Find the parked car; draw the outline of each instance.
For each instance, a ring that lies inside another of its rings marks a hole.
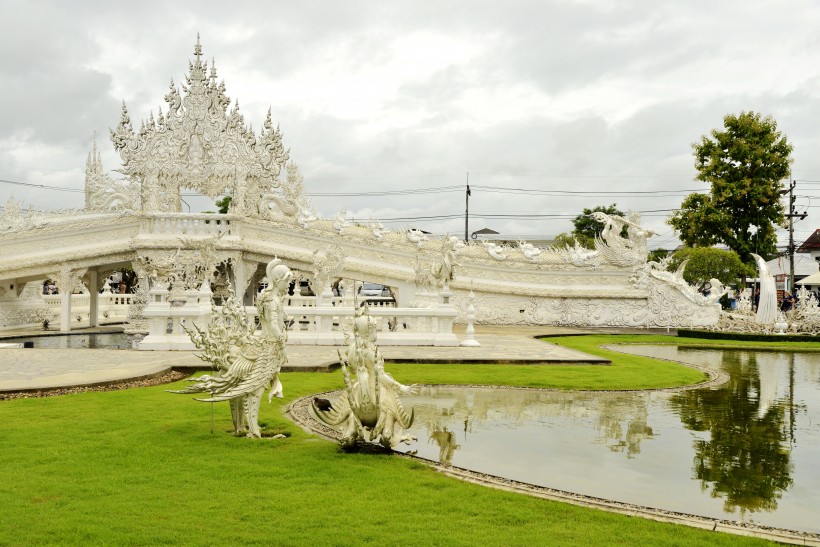
[[[383,296],[388,297],[392,296],[392,294],[389,287],[380,284],[370,283],[365,282],[359,289],[358,294],[361,296],[368,297]]]

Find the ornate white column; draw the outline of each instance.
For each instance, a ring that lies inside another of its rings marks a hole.
[[[257,261],[247,260],[240,257],[233,262],[234,283],[235,283],[234,289],[236,293],[237,299],[245,305],[252,305],[254,300],[255,294],[248,294],[249,287],[255,280],[257,269]]]
[[[154,212],[159,210],[158,205],[158,195],[159,191],[158,182],[158,177],[156,172],[153,172],[146,175],[142,182],[142,197],[143,211],[148,212]]]
[[[247,172],[236,172],[236,182],[233,188],[232,195],[231,206],[229,212],[239,215],[244,215],[246,212],[245,193]]]
[[[56,272],[49,276],[56,282],[61,297],[60,332],[70,332],[71,328],[71,302],[72,294],[75,289],[81,282],[81,278],[85,274],[85,270],[72,270],[68,265],[64,265]]]
[[[95,270],[88,270],[85,277],[86,281],[86,285],[89,291],[89,327],[95,327],[99,326],[98,315],[98,298],[99,294],[98,279],[98,272]]]

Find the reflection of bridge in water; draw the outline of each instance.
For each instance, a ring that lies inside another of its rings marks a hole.
[[[264,271],[259,267],[277,256],[312,284],[314,292],[326,302],[331,298],[330,286],[342,278],[355,295],[355,280],[377,282],[391,287],[399,309],[434,309],[453,303],[457,321],[463,321],[467,293],[474,290],[478,323],[619,326],[697,326],[715,323],[720,307],[707,302],[681,280],[646,260],[646,239],[651,235],[640,227],[638,218],[605,217],[607,228],[593,250],[578,248],[540,249],[522,241],[517,247],[500,247],[488,242],[467,244],[414,230],[388,231],[376,220],[364,225],[354,224],[342,213],[331,219],[322,219],[311,209],[300,172],[268,114],[259,133],[253,133],[236,105],[231,108],[224,83],[218,83],[215,68],[202,61],[202,48],[197,42],[181,94],[173,83],[165,97],[167,111],[144,121],[140,131],[134,131],[126,105],[111,139],[122,160],[123,179],[116,180],[105,173],[95,143],[86,163],[86,201],[83,210],[44,213],[26,211],[10,199],[0,219],[0,329],[42,322],[35,285],[51,278],[61,292],[60,329],[69,330],[76,315],[70,294],[81,290],[89,295],[88,321],[92,326],[101,322],[99,291],[111,272],[129,267],[138,274],[140,291],[129,309],[130,329],[146,330],[142,310],[152,298],[179,303],[187,292],[189,302],[198,289],[212,286],[217,298],[225,295],[229,283],[251,305]],[[181,191],[193,191],[212,198],[228,195],[232,197],[228,214],[181,213]],[[407,312],[399,324],[403,325],[422,312]],[[440,319],[427,313],[431,331]],[[169,290],[168,295],[147,294],[154,289]]]

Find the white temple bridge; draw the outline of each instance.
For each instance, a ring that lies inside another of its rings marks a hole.
[[[319,302],[335,306],[330,286],[341,279],[350,298],[357,280],[387,284],[396,296],[396,310],[409,310],[385,318],[393,323],[386,332],[408,327],[415,315],[433,317],[448,305],[452,311],[451,320],[463,322],[468,294],[474,292],[478,323],[593,326],[688,327],[715,324],[720,309],[660,265],[646,262],[648,232],[640,227],[639,216],[601,218],[607,227],[593,250],[580,248],[540,249],[524,242],[515,247],[431,237],[415,230],[389,231],[376,221],[356,226],[342,214],[324,220],[311,209],[301,176],[268,112],[260,133],[253,133],[236,106],[231,107],[224,82],[218,82],[215,68],[202,61],[202,51],[198,42],[181,91],[172,83],[165,97],[168,109],[143,121],[140,131],[133,130],[126,105],[111,139],[122,160],[123,179],[116,180],[104,172],[96,146],[87,159],[84,209],[43,213],[26,211],[10,199],[0,219],[0,330],[42,323],[42,281],[52,279],[61,293],[60,329],[69,331],[75,318],[71,294],[82,288],[88,295],[88,324],[100,322],[100,290],[110,272],[127,266],[137,273],[140,290],[132,298],[128,329],[144,332],[159,303],[179,309],[195,303],[201,311],[210,307],[209,286],[224,291],[230,284],[250,305],[264,273],[261,267],[276,256],[311,282]],[[211,197],[233,196],[229,215],[181,213],[181,191],[192,190]],[[338,343],[337,335],[327,335],[324,343]],[[338,325],[338,312],[329,324]]]

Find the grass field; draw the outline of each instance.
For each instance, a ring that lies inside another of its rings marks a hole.
[[[693,384],[706,380],[706,375],[699,371],[673,363],[601,349],[599,345],[610,343],[633,343],[643,338],[636,335],[627,340],[616,336],[575,336],[544,339],[548,343],[555,343],[612,360],[612,365],[570,365],[564,366],[457,364],[438,365],[424,364],[391,364],[386,368],[396,379],[403,383],[455,384],[469,383],[480,385],[504,385],[571,390],[588,390],[651,389]],[[668,343],[670,337],[654,337],[665,338]]]
[[[820,338],[815,342],[770,342],[690,338],[661,335],[624,334],[626,335],[599,335],[577,336],[547,337],[543,340],[598,355],[618,355],[598,348],[602,344],[645,344],[676,345],[697,348],[706,348],[729,349],[733,348],[749,350],[776,351],[784,350],[799,352],[815,352],[820,351]]]
[[[648,521],[495,490],[445,477],[418,462],[382,454],[340,452],[336,445],[306,433],[282,416],[283,402],[263,403],[262,420],[268,432],[283,432],[288,438],[253,440],[231,436],[228,404],[209,405],[163,391],[176,385],[0,402],[0,545],[63,544],[152,545],[156,544],[393,545],[686,545],[759,544],[757,540]],[[499,384],[570,388],[624,388],[700,381],[702,375],[674,364],[594,350],[613,359],[613,366],[391,365],[388,369],[403,383],[438,383]],[[342,387],[341,373],[284,373],[285,404],[300,396]],[[611,337],[558,340],[574,347],[612,342]]]

